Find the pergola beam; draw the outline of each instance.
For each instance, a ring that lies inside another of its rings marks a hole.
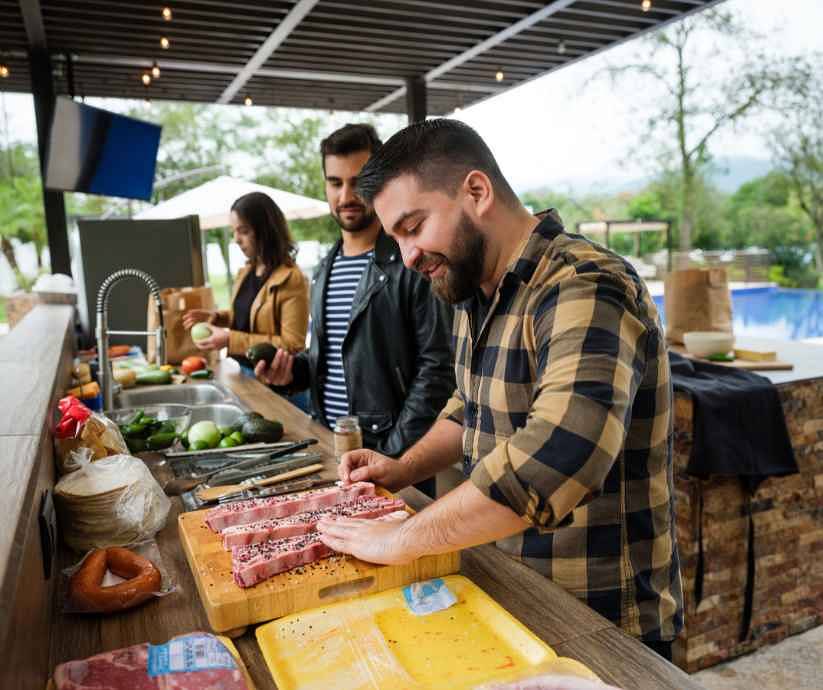
[[[429,71],[422,77],[426,83],[433,81],[443,74],[467,62],[482,53],[487,51],[571,5],[576,0],[555,0],[555,1],[515,23]],[[401,87],[367,107],[366,111],[374,113],[405,94],[405,87]]]
[[[230,102],[238,92],[269,58],[280,45],[285,41],[295,28],[314,7],[319,0],[299,0],[291,10],[235,77],[219,98],[218,103],[224,104]]]

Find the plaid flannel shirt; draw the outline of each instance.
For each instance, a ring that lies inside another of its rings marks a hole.
[[[556,582],[629,633],[646,640],[672,640],[682,625],[682,592],[674,529],[671,447],[672,439],[672,390],[664,337],[655,304],[633,268],[613,253],[577,235],[566,234],[555,218],[548,214],[524,242],[497,289],[475,343],[471,334],[472,299],[456,307],[453,333],[457,390],[439,416],[463,424],[464,472],[485,495],[515,511],[533,525],[523,533],[497,543],[500,548]]]

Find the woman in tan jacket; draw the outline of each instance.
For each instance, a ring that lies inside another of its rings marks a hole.
[[[238,360],[242,366],[249,366],[244,354],[251,345],[266,342],[294,353],[304,349],[309,316],[309,294],[307,281],[294,261],[295,248],[283,213],[271,198],[262,193],[252,192],[237,199],[231,207],[230,221],[234,234],[234,239],[247,258],[247,264],[238,274],[233,286],[230,308],[222,311],[190,310],[184,316],[183,323],[187,329],[199,322],[207,321],[216,327],[209,338],[196,342],[199,348],[205,350],[218,350],[227,347],[229,356]]]

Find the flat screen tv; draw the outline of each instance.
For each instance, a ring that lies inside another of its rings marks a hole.
[[[108,196],[147,200],[151,197],[161,130],[160,126],[76,102],[68,98],[61,97],[57,99],[50,135],[46,171],[46,187],[55,190],[80,192]]]

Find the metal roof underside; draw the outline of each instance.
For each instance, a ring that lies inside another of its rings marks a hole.
[[[710,5],[717,0],[654,0],[650,11],[642,12],[640,0],[558,0],[546,3],[521,0],[421,1],[407,0],[167,0],[174,17],[167,23],[161,15],[162,4],[123,0],[0,0],[0,60],[10,66],[10,77],[0,80],[0,91],[30,92],[27,50],[38,25],[54,64],[56,92],[68,95],[66,56],[71,56],[75,95],[240,104],[248,94],[256,105],[399,113],[407,111],[403,88],[407,77],[423,77],[428,83],[428,114],[447,114],[589,56]],[[162,75],[146,89],[140,77],[157,60]],[[167,36],[171,48],[162,51],[159,37]],[[505,75],[500,83],[494,77],[499,70]]]

